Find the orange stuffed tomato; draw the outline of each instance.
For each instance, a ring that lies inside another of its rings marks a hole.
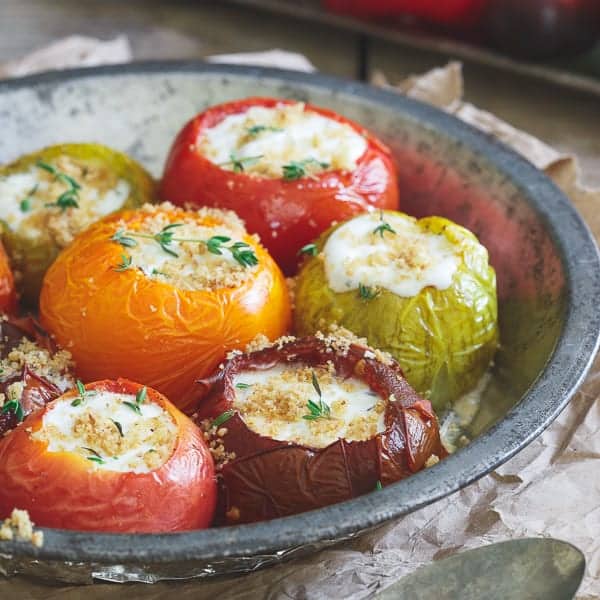
[[[17,307],[17,299],[13,274],[10,265],[4,246],[0,242],[0,313],[14,313]]]
[[[398,365],[391,357],[367,347],[357,338],[339,330],[336,335],[283,339],[268,347],[232,357],[213,377],[201,382],[197,417],[214,451],[222,492],[218,518],[230,524],[254,522],[294,514],[350,499],[402,479],[443,458],[446,453],[440,441],[438,422],[429,402],[418,395],[406,382]]]
[[[158,392],[127,380],[95,382],[66,393],[29,417],[0,441],[0,517],[6,517],[16,507],[27,510],[35,523],[42,526],[90,531],[141,533],[173,532],[208,527],[212,521],[216,500],[216,489],[213,460],[199,429]]]
[[[260,235],[262,242],[286,273],[292,274],[297,266],[299,251],[333,223],[374,208],[398,208],[398,196],[396,172],[389,150],[375,137],[359,125],[331,111],[295,101],[270,98],[248,98],[215,106],[198,115],[181,130],[171,149],[161,183],[162,197],[182,206],[189,202],[198,205],[232,209],[244,220],[249,231]]]
[[[259,333],[273,339],[285,333],[290,321],[290,301],[284,277],[270,256],[255,239],[247,234],[240,220],[232,212],[205,208],[193,213],[165,204],[117,213],[91,226],[63,251],[46,274],[40,300],[40,313],[43,324],[61,346],[69,349],[77,366],[77,375],[84,380],[125,377],[150,385],[168,397],[183,411],[191,401],[195,380],[212,372],[230,350],[242,348]]]

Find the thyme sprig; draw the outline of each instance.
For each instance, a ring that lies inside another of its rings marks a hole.
[[[367,286],[359,282],[358,289],[358,294],[361,299],[366,300],[371,300],[377,297],[380,293],[378,289],[374,287]]]
[[[301,417],[306,420],[313,421],[322,418],[327,419],[331,419],[331,410],[328,404],[323,399],[319,383],[314,370],[312,373],[312,384],[318,396],[318,402],[314,402],[313,400],[308,400],[307,405],[309,412],[310,413]]]
[[[137,393],[136,392],[135,402],[125,401],[124,399],[123,403],[137,414],[141,416],[142,415],[141,406],[145,401],[147,397],[147,390],[146,386],[139,389]]]
[[[329,163],[319,161],[313,158],[308,158],[300,161],[292,161],[289,163],[282,166],[283,179],[287,181],[297,180],[310,174],[311,169],[317,168],[326,169],[330,166]]]
[[[239,173],[244,172],[247,167],[250,167],[256,164],[262,159],[264,155],[260,155],[245,157],[237,157],[233,152],[230,156],[230,160],[219,164],[219,166],[232,166],[233,172]]]
[[[80,405],[89,397],[96,395],[97,392],[94,390],[86,390],[84,385],[81,380],[76,380],[76,387],[78,392],[78,396],[71,402],[71,406],[76,407]]]
[[[25,419],[24,410],[19,400],[19,399],[14,398],[6,402],[2,407],[2,413],[5,414],[12,412],[16,417],[19,424]]]
[[[240,241],[234,242],[227,236],[217,235],[212,237],[207,240],[175,237],[174,229],[183,225],[183,223],[171,223],[155,234],[145,234],[126,231],[122,229],[118,230],[110,239],[110,240],[118,243],[125,247],[132,247],[137,245],[137,241],[133,238],[142,238],[154,240],[158,243],[165,252],[175,257],[179,256],[171,246],[173,242],[184,242],[204,244],[209,252],[216,255],[222,255],[224,250],[230,252],[234,260],[245,268],[258,265],[258,259],[254,251],[250,245],[245,242]],[[226,246],[228,242],[233,242]]]
[[[55,167],[54,166],[42,161],[38,161],[36,164],[37,167],[49,173],[54,177],[55,181],[59,181],[67,186],[67,190],[61,194],[59,196],[55,202],[46,204],[45,207],[58,207],[63,211],[69,208],[79,208],[78,199],[79,201],[79,192],[81,189],[81,185],[73,178]]]
[[[395,235],[396,231],[386,222],[384,221],[373,230],[373,234],[379,234],[383,239],[385,231]]]

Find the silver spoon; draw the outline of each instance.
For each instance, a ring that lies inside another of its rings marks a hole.
[[[585,567],[585,558],[580,550],[568,543],[550,538],[527,538],[498,543],[467,551],[425,566],[408,575],[375,596],[377,600],[566,600],[572,600],[582,580]]]

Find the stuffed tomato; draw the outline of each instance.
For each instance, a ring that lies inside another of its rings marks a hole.
[[[211,445],[223,491],[220,518],[230,524],[252,522],[294,514],[349,499],[402,479],[437,461],[446,454],[440,441],[438,423],[429,402],[421,397],[408,385],[396,363],[388,356],[367,347],[363,342],[339,330],[337,334],[300,339],[286,338],[264,348],[234,356],[212,377],[202,382],[197,417]]]
[[[45,334],[35,320],[30,317],[25,318],[3,317],[0,324],[0,437],[23,421],[29,414],[44,407],[47,403],[55,399],[75,384],[72,374],[73,366],[70,353],[59,349],[49,336]]]
[[[8,256],[2,243],[0,241],[0,313],[14,313],[17,308],[17,297],[14,278]]]
[[[418,220],[398,212],[384,211],[356,217],[326,232],[315,244],[313,255],[307,258],[298,275],[295,291],[295,329],[301,335],[308,335],[329,324],[336,323],[367,339],[370,344],[388,352],[398,361],[409,383],[432,402],[436,410],[442,410],[462,393],[473,387],[488,367],[496,351],[498,339],[496,283],[494,269],[488,264],[488,253],[471,232],[444,218],[430,217]]]
[[[49,527],[121,533],[151,533],[180,531],[208,527],[212,521],[216,500],[216,489],[213,460],[199,429],[158,392],[127,380],[94,382],[66,393],[26,419],[24,423],[0,440],[0,517],[7,517],[15,506],[27,510],[36,524]]]
[[[18,282],[25,300],[31,304],[36,304],[44,273],[60,251],[70,243],[76,235],[92,223],[108,214],[124,208],[133,208],[155,199],[155,185],[150,175],[136,162],[124,154],[98,144],[60,144],[20,158],[16,161],[0,168],[0,222],[2,226],[2,238],[19,278]]]
[[[396,172],[389,150],[375,137],[359,125],[329,110],[293,101],[269,98],[249,98],[215,106],[198,115],[186,125],[175,140],[166,164],[160,188],[164,199],[183,205],[189,202],[196,205],[232,209],[244,220],[249,231],[259,234],[262,242],[285,272],[290,274],[296,271],[299,251],[333,223],[374,208],[398,208],[398,196]]]
[[[79,378],[87,380],[124,376],[150,385],[166,395],[181,409],[185,409],[193,393],[195,380],[212,372],[230,350],[243,347],[260,332],[273,339],[286,332],[292,318],[286,281],[276,264],[255,238],[247,234],[240,220],[230,211],[204,209],[194,212],[163,204],[119,213],[95,224],[82,234],[59,256],[46,275],[40,299],[40,313],[43,324],[62,346],[69,349],[76,363]]]

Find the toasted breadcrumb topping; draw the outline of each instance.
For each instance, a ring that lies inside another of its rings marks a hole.
[[[146,404],[140,407],[140,411],[147,411],[138,416],[128,407],[122,407],[127,402],[131,404],[136,402],[135,396],[126,394],[105,394],[106,401],[100,393],[84,400],[82,405],[73,407],[71,403],[72,398],[63,400],[45,415],[42,427],[30,435],[33,440],[47,443],[49,451],[67,451],[78,455],[89,460],[90,456],[100,458],[109,470],[113,468],[120,471],[151,471],[163,465],[172,454],[177,438],[177,429],[170,416],[161,408],[153,404]],[[50,414],[57,409],[62,412],[55,418],[49,418]],[[155,416],[146,415],[148,410],[152,410]]]
[[[224,465],[236,458],[235,452],[229,452],[225,449],[223,437],[228,433],[227,427],[216,427],[211,419],[203,419],[199,425],[214,461],[216,470],[221,470]]]
[[[145,277],[185,290],[211,290],[239,287],[251,278],[257,267],[240,264],[226,248],[235,242],[245,242],[247,235],[243,223],[233,212],[211,208],[202,208],[194,212],[182,211],[169,203],[163,203],[158,206],[147,204],[140,210],[147,215],[141,222],[131,225],[122,220],[117,223],[117,229],[124,231],[127,237],[134,233],[135,246],[124,248],[124,254],[131,262],[130,267],[141,271]],[[178,225],[170,230],[174,238],[167,247],[172,253],[167,252],[155,239],[136,237],[136,235],[154,236],[172,224]],[[206,242],[218,235],[225,239],[219,253],[211,252]],[[258,243],[258,237],[251,236],[254,242]],[[173,220],[173,211],[176,215]]]
[[[303,102],[292,104],[279,104],[274,107],[253,106],[243,113],[230,115],[214,126],[204,131],[195,146],[205,157],[227,171],[237,171],[268,178],[282,178],[285,172],[284,165],[300,164],[303,171],[302,176],[313,177],[322,172],[332,170],[350,171],[356,168],[358,158],[363,154],[367,146],[366,139],[349,125],[321,115],[307,108]],[[230,189],[235,186],[231,181]],[[236,164],[235,159],[242,159]]]
[[[14,508],[10,517],[5,519],[0,525],[0,541],[10,541],[14,539],[30,542],[36,547],[40,548],[43,544],[43,532],[34,530],[34,524],[31,520],[28,511],[18,509]]]
[[[387,402],[361,381],[353,377],[345,379],[336,375],[334,364],[330,360],[325,366],[317,367],[294,364],[264,371],[248,371],[238,374],[239,382],[247,382],[242,389],[236,389],[236,398],[233,405],[249,428],[263,435],[316,447],[323,447],[341,438],[351,441],[363,441],[373,438],[384,426],[384,415]],[[314,381],[315,377],[328,411],[322,418],[306,419],[310,413],[309,400],[319,403]]]
[[[69,371],[74,367],[71,355],[68,351],[62,350],[52,353],[45,349],[38,346],[35,342],[23,337],[19,345],[12,349],[5,358],[0,360],[0,373],[3,379],[7,379],[16,374],[21,372],[22,368],[26,365],[38,376],[46,379],[57,386],[62,391],[69,389],[75,383]],[[15,382],[8,387],[9,399],[20,398],[22,391],[22,382]],[[6,398],[2,397],[0,402],[1,406]]]
[[[17,216],[18,220],[11,224],[10,215],[8,221],[9,226],[13,226],[28,237],[49,239],[60,248],[64,248],[72,242],[75,236],[100,218],[121,208],[130,195],[130,184],[123,179],[119,179],[109,167],[76,160],[65,154],[46,163],[70,177],[80,186],[76,198],[78,207],[69,207],[65,209],[52,205],[68,188],[66,183],[38,166],[32,165],[29,172],[37,183],[23,199],[30,203],[30,208]]]

